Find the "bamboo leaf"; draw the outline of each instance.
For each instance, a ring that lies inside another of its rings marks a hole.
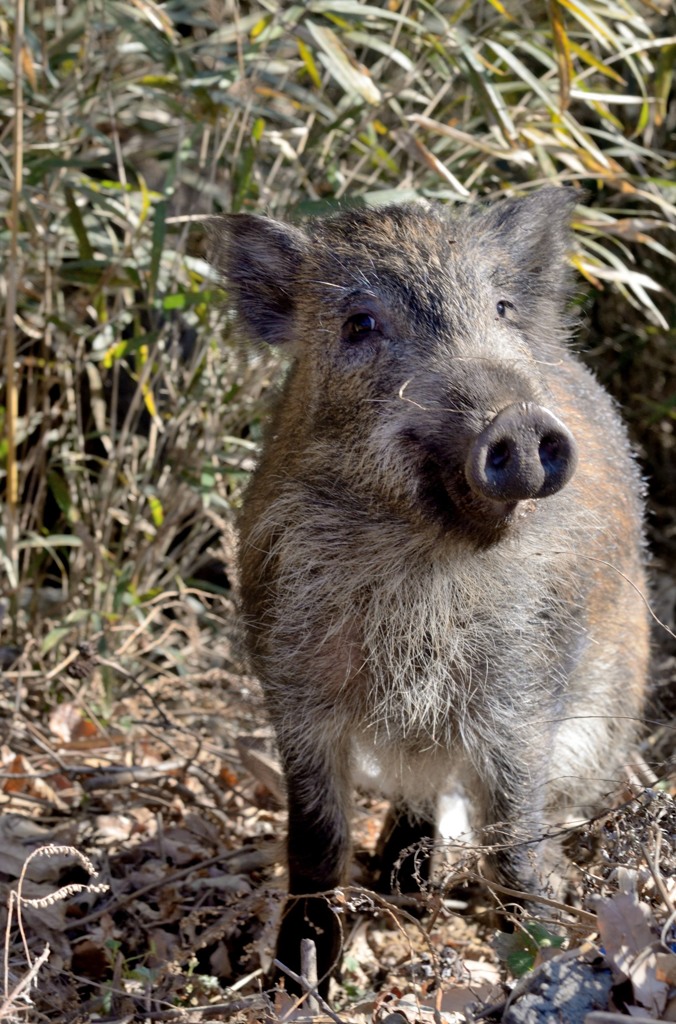
[[[488,78],[478,57],[466,40],[463,33],[458,29],[455,34],[460,52],[467,66],[470,77],[477,90],[487,103],[491,113],[500,127],[507,142],[511,144],[517,140],[518,134],[503,98]]]
[[[300,56],[313,83],[317,89],[321,89],[321,77],[318,70],[311,51],[301,39],[296,38],[296,42]]]
[[[83,260],[94,260],[94,249],[89,240],[82,216],[75,200],[73,192],[71,188],[65,186],[64,194],[67,205],[69,211],[70,221],[78,241],[80,258]]]
[[[258,39],[270,23],[272,20],[272,15],[266,14],[251,27],[249,35],[252,40]]]
[[[326,15],[333,14],[346,14],[353,15],[361,22],[370,19],[395,21],[419,34],[424,28],[414,19],[384,6],[380,7],[357,0],[310,0],[306,6],[307,13],[318,13]]]
[[[568,43],[572,52],[591,68],[603,75],[610,78],[615,81],[621,86],[626,87],[627,83],[625,79],[606,62],[600,60],[589,50],[578,44],[575,40],[568,37]]]
[[[558,66],[560,87],[559,93],[561,110],[565,110],[569,103],[571,82],[573,74],[570,45],[561,10],[559,0],[549,0],[548,5],[549,14]]]
[[[407,116],[407,120],[439,135],[448,137],[497,159],[509,161],[519,165],[534,165],[535,161],[532,153],[521,147],[510,148],[497,146],[483,139],[450,125],[444,124],[423,115],[412,114]]]
[[[510,21],[514,21],[515,20],[509,12],[502,3],[501,0],[488,0],[494,8],[501,16]]]
[[[549,110],[556,115],[560,112],[558,105],[542,81],[533,74],[514,53],[495,40],[487,40],[488,44],[516,74],[520,80],[528,86],[542,101]]]
[[[676,45],[668,45],[659,53],[655,77],[655,94],[658,104],[656,112],[656,123],[661,126],[667,114],[668,99],[671,92],[674,79],[674,71],[676,67]]]
[[[149,286],[151,298],[155,297],[161,260],[166,236],[167,201],[156,203],[151,244],[151,255],[149,271]]]
[[[54,470],[47,472],[47,480],[49,488],[61,511],[67,516],[71,512],[72,502],[69,487],[62,475]]]
[[[619,42],[616,35],[603,19],[590,9],[588,5],[579,0],[556,0],[573,15],[578,22],[591,32],[593,36],[603,48],[608,49],[612,46],[619,49]]]
[[[440,177],[448,183],[452,187],[455,192],[464,197],[468,197],[471,193],[430,150],[415,136],[411,136],[410,141],[413,147],[413,151]]]
[[[376,35],[372,35],[359,31],[350,31],[345,33],[344,38],[353,44],[374,50],[389,58],[409,73],[413,74],[415,70],[415,64],[406,54],[386,40],[382,40]]]
[[[321,50],[327,70],[348,95],[359,96],[368,103],[374,105],[380,102],[382,97],[380,91],[373,81],[367,69],[353,61],[337,36],[332,30],[307,20],[306,25],[313,38]]]

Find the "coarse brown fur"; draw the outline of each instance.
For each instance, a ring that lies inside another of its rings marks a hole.
[[[643,702],[648,649],[639,479],[621,423],[609,398],[566,346],[569,277],[565,262],[573,190],[546,189],[527,198],[459,212],[413,204],[349,212],[297,228],[254,217],[227,217],[214,226],[214,254],[248,338],[286,346],[293,362],[280,392],[240,518],[241,601],[252,666],[262,681],[286,773],[289,801],[290,899],[279,936],[278,957],[298,969],[297,943],[303,934],[318,938],[321,974],[327,975],[339,948],[336,921],[321,899],[296,899],[340,885],[348,863],[350,801],[357,762],[368,761],[385,793],[414,821],[433,821],[438,797],[458,782],[471,795],[478,830],[503,822],[509,841],[489,859],[493,874],[511,886],[537,888],[542,882],[530,846],[553,816],[594,812],[621,778]],[[468,452],[502,409],[551,414],[573,434],[579,459],[571,480],[545,499],[499,500],[476,490],[466,471]]]

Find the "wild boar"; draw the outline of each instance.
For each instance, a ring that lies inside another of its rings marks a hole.
[[[241,604],[251,665],[261,680],[285,772],[288,795],[289,898],[282,919],[276,955],[298,973],[300,938],[316,939],[322,994],[340,954],[340,928],[322,893],[344,883],[350,854],[350,808],[355,770],[365,762],[394,807],[383,846],[383,878],[412,836],[431,834],[438,798],[458,784],[470,795],[477,834],[493,836],[487,869],[507,886],[536,891],[543,886],[547,850],[538,841],[552,818],[596,811],[622,776],[641,710],[648,668],[641,483],[619,415],[608,396],[569,347],[571,274],[567,260],[574,189],[546,188],[526,197],[456,210],[415,204],[351,210],[298,227],[247,214],[221,218],[213,226],[213,257],[227,286],[242,332],[252,342],[284,346],[290,361],[240,515]]]

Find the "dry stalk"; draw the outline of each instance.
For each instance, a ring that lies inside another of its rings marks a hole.
[[[95,878],[98,873],[94,865],[88,857],[74,847],[49,844],[36,849],[26,858],[18,881],[17,888],[9,893],[4,951],[4,989],[5,1007],[9,1004],[25,986],[49,956],[48,944],[36,962],[32,959],[22,917],[22,906],[29,906],[37,909],[49,906],[72,895],[82,892],[90,892],[95,893],[107,891],[107,884],[87,884],[75,883],[64,886],[43,898],[31,898],[23,896],[22,890],[26,877],[27,868],[32,860],[37,857],[70,854],[76,857],[85,869]],[[9,962],[10,940],[15,910],[17,926],[19,930],[30,975],[11,994],[9,990]]]
[[[16,456],[16,442],[18,407],[16,369],[16,337],[15,322],[20,265],[19,230],[19,213],[22,190],[23,166],[23,118],[24,108],[22,63],[24,54],[25,0],[16,0],[13,51],[13,68],[14,72],[13,167],[11,198],[10,247],[7,269],[6,336],[5,351],[6,399],[7,471],[6,500],[6,565],[12,590],[12,619],[16,621],[16,601],[19,582],[16,550],[15,549],[18,506],[18,472]]]

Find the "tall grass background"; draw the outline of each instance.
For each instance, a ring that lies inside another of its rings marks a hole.
[[[142,622],[148,605],[190,591],[228,590],[231,519],[255,453],[264,394],[277,370],[273,356],[246,356],[230,338],[227,299],[206,260],[202,218],[218,212],[259,211],[282,217],[324,216],[340,205],[417,199],[464,204],[561,182],[585,190],[575,218],[577,267],[588,320],[579,340],[602,379],[624,403],[651,482],[656,540],[662,558],[676,561],[673,460],[676,412],[674,231],[676,220],[674,171],[676,14],[665,0],[438,0],[310,0],[306,3],[219,0],[19,0],[0,7],[0,242],[4,257],[0,466],[0,579],[3,651],[46,654],[89,636],[104,648],[108,628],[126,618]]]

